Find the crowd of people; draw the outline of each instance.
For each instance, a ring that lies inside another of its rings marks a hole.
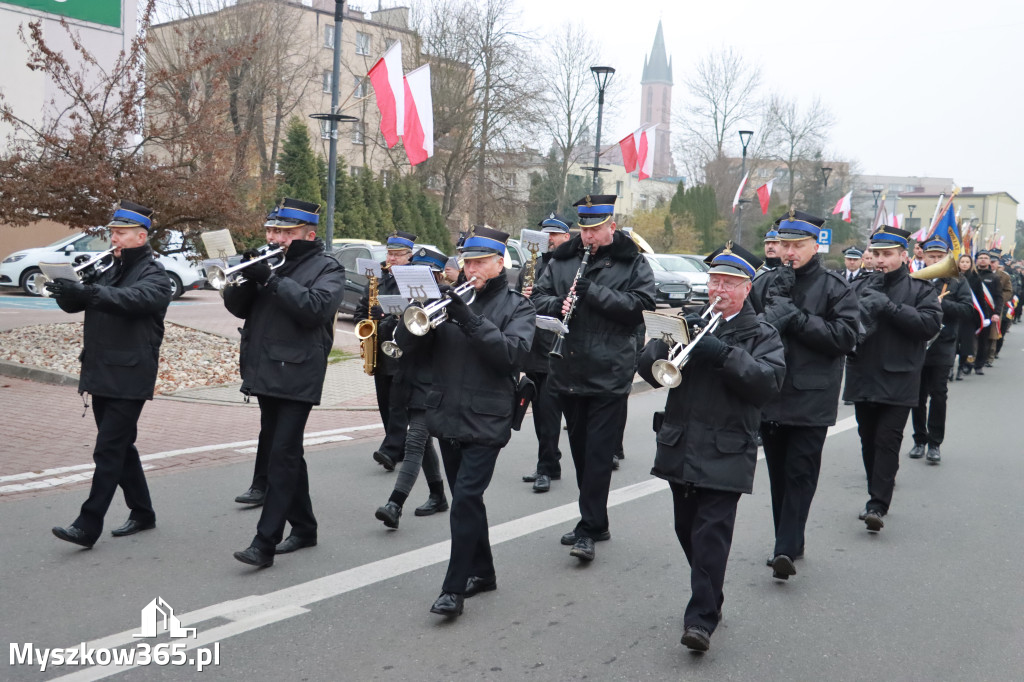
[[[466,599],[498,588],[484,500],[499,455],[532,402],[537,465],[521,479],[545,494],[563,476],[559,440],[564,417],[578,494],[580,521],[559,540],[582,563],[596,560],[596,543],[611,539],[608,494],[622,449],[629,397],[636,373],[655,388],[670,386],[664,410],[653,415],[657,441],[652,474],[670,484],[676,536],[691,567],[691,596],[684,611],[682,645],[705,652],[722,617],[724,580],[740,496],[752,492],[759,444],[764,445],[776,542],[766,562],[775,580],[790,580],[805,552],[805,531],[819,476],[827,429],[836,423],[840,398],[855,407],[868,495],[859,517],[869,532],[881,532],[892,500],[906,423],[912,414],[914,443],[908,457],[940,464],[949,382],[986,374],[1020,312],[1024,266],[993,249],[953,260],[949,244],[938,238],[911,246],[907,231],[885,226],[872,234],[866,249],[847,248],[842,271],[828,271],[817,252],[823,219],[792,209],[764,237],[764,259],[731,241],[707,256],[709,305],[680,321],[688,339],[652,338],[644,344],[644,312],[655,311],[654,274],[633,239],[613,222],[615,195],[589,195],[576,203],[576,222],[553,213],[538,225],[548,236],[548,252],[534,254],[510,287],[505,268],[507,233],[480,225],[462,240],[453,259],[402,231],[388,237],[386,261],[363,297],[359,316],[375,323],[373,375],[385,436],[371,458],[397,475],[392,491],[373,515],[394,531],[422,469],[429,497],[414,513],[421,517],[449,511],[452,553],[433,613],[453,617],[462,614]],[[317,236],[319,205],[285,198],[264,224],[268,245],[286,257],[276,266],[254,251],[245,253],[243,273],[223,290],[225,309],[242,320],[240,368],[243,394],[259,401],[260,427],[253,479],[237,503],[263,506],[253,539],[233,557],[258,569],[273,565],[275,556],[317,545],[317,528],[303,448],[303,433],[311,408],[319,402],[344,282],[344,271]],[[109,267],[87,281],[59,279],[46,285],[63,311],[86,311],[80,394],[91,394],[97,427],[92,488],[77,520],[52,532],[60,539],[89,548],[100,538],[105,514],[119,485],[131,514],[112,534],[121,537],[154,528],[157,520],[134,442],[141,409],[153,393],[170,287],[147,242],[153,211],[122,201],[109,226],[113,248]],[[434,317],[418,329],[376,303],[376,294],[399,295],[394,271],[410,265],[426,268],[439,286],[439,300],[410,302]],[[673,364],[680,380],[668,383],[657,368]],[[538,315],[559,323],[538,326]]]

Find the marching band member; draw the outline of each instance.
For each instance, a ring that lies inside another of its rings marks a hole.
[[[775,328],[759,319],[747,298],[751,290],[751,280],[762,261],[745,250],[732,244],[709,255],[709,297],[720,299],[713,310],[721,315],[717,328],[693,343],[687,363],[681,369],[681,383],[669,392],[664,413],[656,414],[657,448],[652,474],[669,482],[673,498],[675,531],[691,569],[691,597],[684,612],[684,632],[680,643],[695,651],[706,651],[721,618],[724,580],[740,494],[752,492],[757,456],[756,434],[764,404],[778,394],[785,374],[784,347]],[[656,360],[669,358],[669,347],[657,338],[646,345],[638,368],[642,377],[657,388],[651,369]]]
[[[774,269],[782,264],[782,260],[779,252],[781,245],[777,228],[777,223],[765,234],[764,241],[764,252],[765,256],[763,266],[764,269]]]
[[[655,309],[655,289],[652,269],[629,236],[617,230],[613,218],[615,195],[593,195],[576,202],[580,234],[556,248],[531,297],[539,314],[562,317],[573,309],[562,359],[552,358],[550,380],[552,390],[558,394],[567,423],[578,488],[581,519],[575,528],[562,536],[560,543],[573,546],[569,554],[585,562],[595,559],[594,542],[610,539],[607,503],[616,446],[623,440],[628,398],[637,362],[636,329],[642,322],[642,311]],[[582,269],[584,250],[592,250],[586,271]]]
[[[538,329],[524,369],[526,375],[535,384],[537,393],[533,403],[533,420],[538,443],[538,461],[534,472],[523,476],[522,481],[533,483],[533,492],[544,493],[550,489],[551,481],[561,479],[561,453],[558,445],[561,429],[561,411],[556,394],[552,392],[549,381],[550,359],[549,355],[554,339],[554,332]],[[537,256],[534,282],[538,281],[546,268],[554,250],[570,239],[571,222],[554,213],[540,222],[541,231],[548,234],[548,251]],[[525,267],[519,273],[517,288],[527,299],[532,296],[534,286],[524,285]]]
[[[991,250],[992,255],[991,264],[993,270],[1000,283],[1002,305],[1000,309],[1000,320],[999,335],[995,342],[992,359],[997,359],[1002,348],[1005,336],[1009,333],[1012,322],[1012,318],[1008,314],[1009,308],[1007,304],[1012,302],[1014,293],[1012,279],[1005,269],[1005,264],[1002,258],[1002,250],[997,248]]]
[[[857,289],[865,334],[858,342],[855,354],[848,357],[844,398],[854,402],[870,499],[859,516],[871,532],[881,531],[891,502],[904,429],[911,408],[918,404],[921,374],[927,341],[940,330],[942,311],[934,287],[924,281],[911,279],[905,261],[909,232],[888,226],[884,226],[870,237],[870,248],[876,260],[876,273],[859,281]]]
[[[850,246],[843,252],[844,258],[845,270],[843,276],[846,282],[850,285],[857,278],[863,274],[861,267],[863,258],[863,252],[854,246]]]
[[[113,264],[92,283],[60,278],[45,284],[62,310],[71,314],[85,310],[79,393],[92,395],[94,417],[98,430],[93,455],[95,466],[90,492],[75,521],[67,527],[53,527],[52,532],[58,538],[90,549],[101,534],[105,515],[119,485],[130,512],[127,522],[110,532],[116,538],[155,528],[155,514],[136,444],[138,419],[146,401],[153,399],[160,348],[164,334],[164,317],[173,293],[167,275],[148,243],[153,209],[122,200],[109,225]]]
[[[774,551],[768,561],[775,578],[785,580],[796,573],[793,560],[804,555],[805,528],[820,471],[822,452],[828,428],[835,424],[845,356],[855,346],[859,313],[856,296],[840,275],[824,268],[817,253],[817,241],[824,219],[793,210],[779,222],[780,256],[785,265],[777,267],[760,289],[765,297],[753,299],[754,309],[764,310],[764,319],[778,330],[785,348],[786,375],[780,394],[765,404],[760,428],[771,487],[773,519],[776,537]]]
[[[516,389],[515,375],[519,372],[534,337],[536,313],[530,301],[508,287],[504,266],[508,233],[479,225],[460,248],[466,279],[471,282],[476,294],[471,303],[452,292],[446,310],[448,320],[423,336],[414,336],[403,325],[398,328],[397,341],[403,350],[431,359],[432,385],[424,400],[429,433],[438,439],[451,494],[451,555],[441,594],[429,610],[436,614],[458,617],[463,611],[464,599],[497,587],[483,496],[491,480],[499,451],[510,440]]]
[[[992,266],[990,252],[983,250],[977,253],[974,271],[968,275],[968,280],[982,309],[985,319],[989,321],[980,331],[977,338],[977,351],[975,355],[974,374],[983,376],[985,367],[990,366],[995,344],[993,339],[998,337],[998,326],[1001,320],[1001,312],[1003,305],[1002,286]]]
[[[941,461],[940,447],[944,439],[948,381],[954,363],[961,320],[969,320],[974,313],[969,286],[962,278],[941,277],[931,281],[937,291],[942,311],[942,326],[939,334],[927,349],[920,382],[919,403],[912,408],[913,437],[914,445],[909,453],[909,458],[918,459],[926,455],[928,463],[937,464]],[[948,257],[949,248],[941,239],[933,239],[923,244],[926,267],[939,264]]]
[[[332,347],[335,316],[343,294],[345,272],[338,262],[324,252],[324,243],[316,236],[319,204],[285,198],[272,225],[266,228],[268,243],[284,249],[285,262],[274,270],[266,261],[258,261],[242,270],[246,282],[224,287],[224,306],[234,315],[244,320],[240,353],[241,390],[246,396],[255,395],[259,403],[261,424],[260,440],[269,443],[268,485],[255,537],[248,548],[233,554],[238,561],[261,568],[273,565],[274,555],[317,545],[317,523],[312,510],[302,436],[311,408],[320,402],[328,355]],[[286,522],[291,524],[291,534],[282,542]]]

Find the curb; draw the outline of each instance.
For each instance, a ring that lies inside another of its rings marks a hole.
[[[61,386],[70,386],[77,387],[79,382],[79,376],[66,374],[60,372],[23,364],[0,360],[0,375],[14,378],[23,379],[45,384]]]

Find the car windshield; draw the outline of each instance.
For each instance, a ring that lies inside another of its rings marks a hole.
[[[672,257],[660,256],[656,261],[667,270],[676,272],[699,273],[704,272],[688,259],[680,257]]]
[[[666,271],[666,267],[658,260],[652,257],[647,256],[647,259],[653,270],[662,271]]]

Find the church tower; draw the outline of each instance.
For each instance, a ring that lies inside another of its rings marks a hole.
[[[650,54],[645,60],[642,78],[641,121],[642,125],[657,124],[655,157],[652,178],[674,177],[676,173],[671,152],[670,127],[671,111],[671,93],[673,82],[671,61],[667,56],[661,21],[659,21],[655,38]]]

